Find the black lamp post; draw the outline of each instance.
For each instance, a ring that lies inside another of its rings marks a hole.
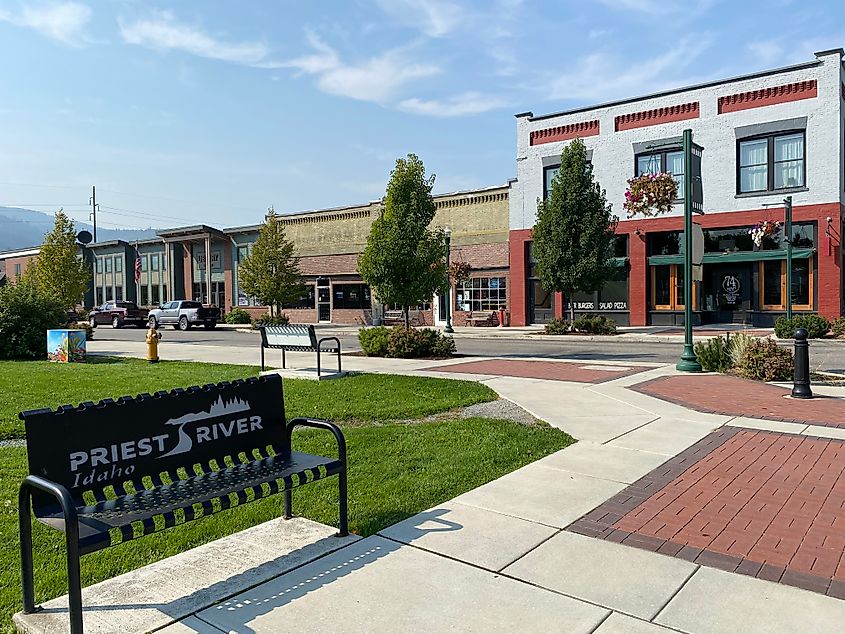
[[[449,275],[451,240],[451,229],[447,225],[444,229],[446,256],[447,282],[446,301],[446,308],[445,313],[446,325],[443,332],[449,333],[453,333],[451,317],[451,280]]]

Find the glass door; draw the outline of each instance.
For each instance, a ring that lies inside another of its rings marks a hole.
[[[328,278],[317,278],[317,309],[319,322],[331,322],[331,295],[330,282]]]

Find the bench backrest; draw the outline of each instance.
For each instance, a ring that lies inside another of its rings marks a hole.
[[[269,326],[261,326],[260,329],[262,340],[262,346],[266,348],[278,348],[287,346],[310,347],[316,348],[317,344],[316,334],[313,325],[297,324],[287,324],[289,325]]]
[[[55,410],[43,409],[20,413],[26,428],[29,471],[66,487],[77,502],[82,501],[84,492],[91,492],[98,501],[106,498],[106,487],[113,487],[118,496],[127,493],[123,483],[131,482],[137,491],[144,488],[142,479],[149,476],[157,487],[163,483],[162,474],[166,473],[171,480],[178,480],[178,469],[186,469],[189,475],[195,475],[194,465],[199,464],[205,473],[210,471],[209,464],[215,460],[218,468],[226,468],[226,457],[239,464],[239,454],[245,454],[250,461],[272,453],[290,455],[290,442],[286,430],[281,376],[270,375],[261,377],[163,392],[83,404],[78,407],[67,405]],[[55,505],[53,497],[37,493],[33,498],[34,510]]]

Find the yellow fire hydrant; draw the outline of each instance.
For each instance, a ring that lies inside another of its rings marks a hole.
[[[154,327],[150,327],[147,332],[146,336],[147,352],[147,360],[152,363],[156,363],[159,361],[158,350],[159,341],[162,335]]]

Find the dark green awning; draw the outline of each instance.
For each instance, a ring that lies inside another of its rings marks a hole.
[[[703,259],[703,264],[750,262],[768,260],[779,260],[786,259],[786,250],[765,250],[763,251],[742,251],[727,253],[705,253]],[[653,265],[684,264],[684,255],[657,255],[648,257],[648,264]],[[793,259],[806,259],[812,257],[814,248],[802,248],[793,250]]]

